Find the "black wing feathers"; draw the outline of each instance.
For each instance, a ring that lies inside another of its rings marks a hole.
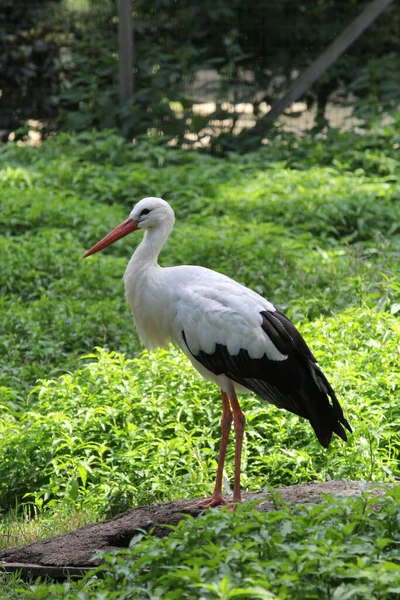
[[[265,355],[258,359],[251,358],[246,349],[241,349],[237,355],[230,355],[225,345],[217,344],[213,354],[208,354],[201,350],[194,356],[203,366],[216,375],[224,374],[232,380],[257,394],[280,408],[286,409],[309,420],[321,444],[327,448],[334,432],[344,440],[348,440],[343,425],[351,432],[351,427],[345,418],[341,407],[331,386],[318,366],[314,357],[303,338],[294,325],[284,314],[277,310],[275,312],[265,311],[261,312],[263,330],[278,350],[288,357],[283,361],[271,360]],[[190,351],[183,331],[183,340]]]

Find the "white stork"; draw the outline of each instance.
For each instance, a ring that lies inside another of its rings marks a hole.
[[[222,435],[215,486],[211,498],[195,503],[191,508],[205,508],[227,503],[222,494],[223,468],[230,429],[233,420],[235,432],[235,461],[233,502],[241,502],[240,481],[241,454],[245,420],[235,392],[254,392],[279,408],[283,408],[309,420],[320,443],[325,447],[329,445],[333,431],[346,442],[347,438],[344,427],[352,431],[333,390],[301,335],[290,320],[271,303],[260,295],[222,274],[199,266],[182,266],[163,268],[158,264],[158,256],[174,225],[174,210],[162,198],[150,197],[141,200],[135,205],[128,218],[85,253],[84,257],[94,254],[135,230],[145,230],[144,238],[129,261],[124,277],[126,295],[141,342],[149,350],[172,343],[181,349],[201,375],[215,382],[222,391]]]

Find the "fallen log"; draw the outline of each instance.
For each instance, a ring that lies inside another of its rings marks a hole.
[[[161,537],[168,535],[170,528],[165,526],[175,525],[188,514],[197,515],[202,511],[186,509],[195,500],[191,499],[172,502],[165,504],[136,508],[104,521],[91,524],[69,533],[45,538],[33,543],[0,551],[0,567],[7,572],[21,571],[22,577],[47,577],[58,580],[69,578],[80,577],[102,562],[99,552],[112,551],[128,547],[131,539],[140,530],[151,530],[154,535]],[[297,504],[320,502],[324,494],[333,494],[343,496],[353,496],[369,490],[371,494],[378,496],[383,495],[388,484],[375,484],[367,482],[342,480],[302,484],[276,488],[283,502],[291,502]],[[263,492],[249,492],[243,494],[244,501],[255,500],[259,501],[257,509],[261,511],[275,510],[277,506],[269,493]]]

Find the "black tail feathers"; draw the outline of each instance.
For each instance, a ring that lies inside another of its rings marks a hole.
[[[334,432],[343,440],[347,442],[347,436],[345,428],[352,434],[352,428],[344,416],[343,411],[333,389],[321,371],[319,371],[317,377],[317,386],[314,388],[312,396],[314,400],[311,407],[309,419],[319,441],[324,447],[328,447]]]

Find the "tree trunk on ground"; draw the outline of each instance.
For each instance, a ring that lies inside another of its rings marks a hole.
[[[175,525],[189,513],[196,516],[200,511],[186,510],[186,506],[192,504],[195,500],[183,500],[160,505],[136,508],[108,520],[83,527],[70,533],[49,537],[27,545],[0,551],[0,567],[9,572],[20,570],[25,577],[47,576],[56,579],[81,576],[89,570],[101,563],[101,558],[95,555],[99,551],[112,551],[128,547],[130,541],[138,530],[153,530],[154,535],[161,537],[168,535],[170,529],[164,525]],[[340,480],[296,485],[276,488],[284,502],[301,503],[318,503],[324,494],[335,494],[343,496],[358,495],[369,488],[373,495],[379,496],[385,494],[385,485],[356,481]],[[245,500],[260,500],[257,508],[261,511],[275,510],[276,506],[267,492],[250,492],[243,494]]]

